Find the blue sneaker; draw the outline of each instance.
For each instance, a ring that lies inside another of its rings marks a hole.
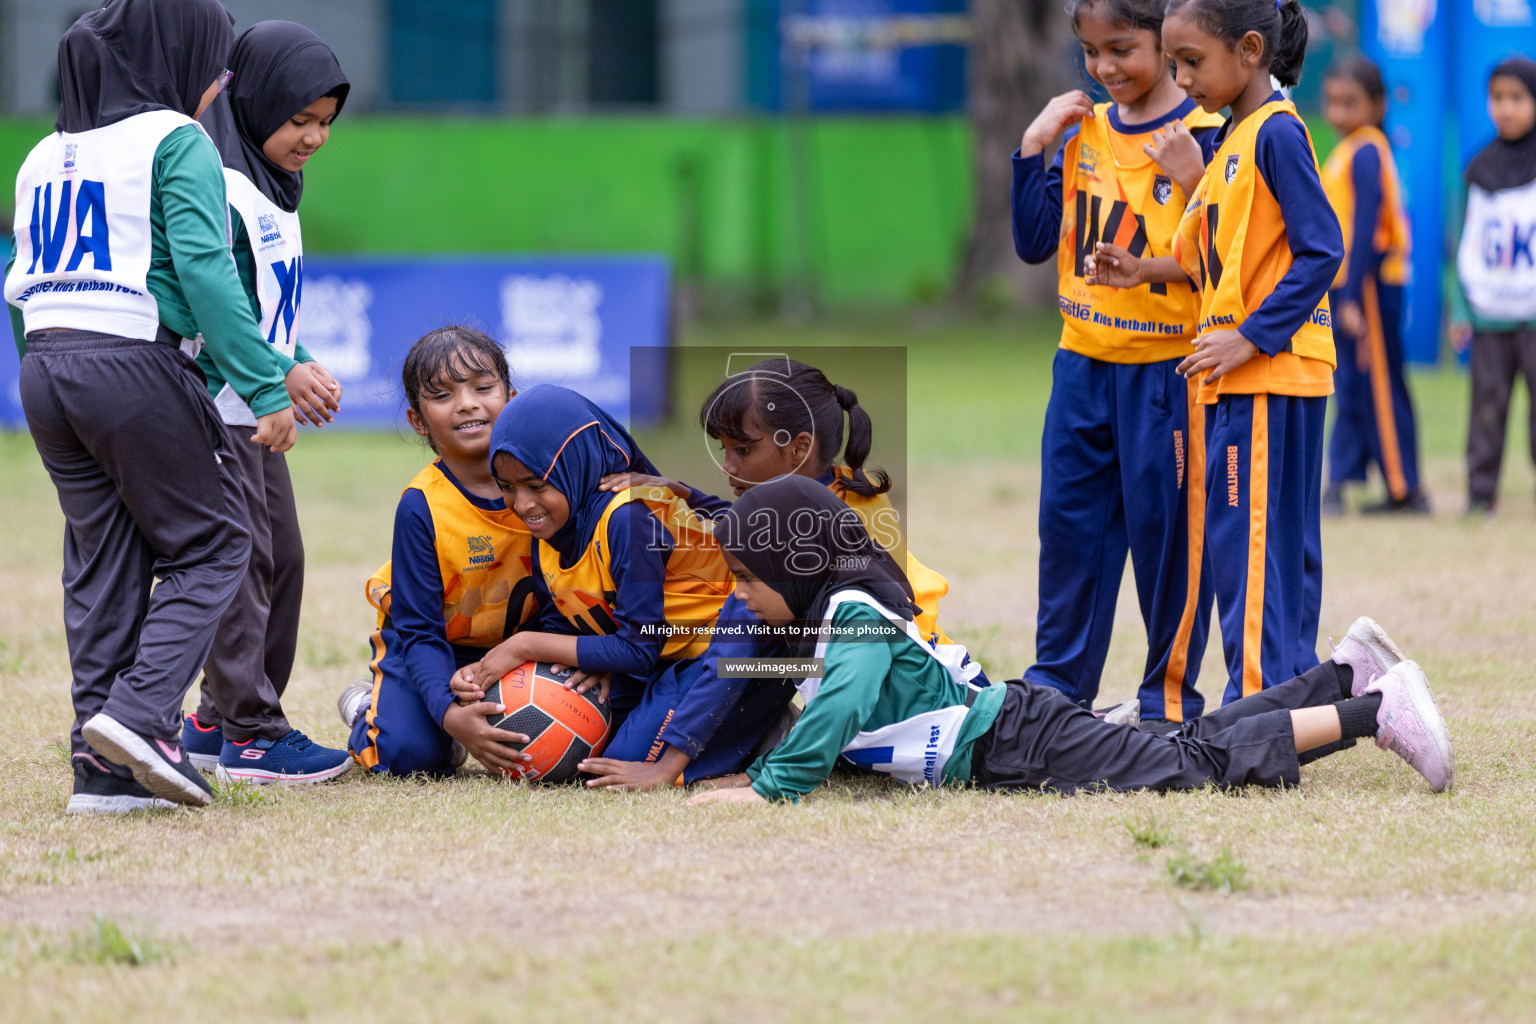
[[[241,744],[225,739],[216,770],[218,781],[228,784],[239,780],[259,784],[275,782],[306,783],[327,781],[343,774],[352,766],[351,756],[347,751],[324,747],[316,744],[299,731],[293,730],[278,740],[257,738]]]
[[[194,766],[203,771],[215,771],[224,745],[222,730],[219,726],[205,726],[200,723],[194,713],[186,716],[183,727],[182,738],[183,747],[189,759]]]

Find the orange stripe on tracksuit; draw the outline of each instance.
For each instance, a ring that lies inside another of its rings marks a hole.
[[[373,632],[370,638],[370,648],[372,652],[369,668],[373,681],[373,688],[366,714],[367,735],[367,745],[360,750],[352,750],[353,758],[362,768],[372,770],[378,763],[378,752],[377,743],[379,730],[375,722],[378,711],[378,704],[383,676],[381,664],[386,653],[383,626]]]
[[[1376,282],[1368,276],[1362,283],[1362,298],[1366,321],[1369,358],[1368,372],[1380,446],[1381,462],[1390,493],[1395,500],[1402,500],[1408,496],[1409,490],[1404,473],[1402,452],[1398,437],[1384,327]]]
[[[1207,559],[1220,622],[1228,680],[1224,704],[1285,681],[1319,664],[1315,651],[1322,585],[1320,524],[1321,468],[1326,397],[1262,394],[1225,396],[1207,411],[1207,451],[1205,539]]]
[[[1062,347],[1056,355],[1042,441],[1039,595],[1035,661],[1023,678],[1056,689],[1078,704],[1091,704],[1098,691],[1128,553],[1134,570],[1138,603],[1147,632],[1148,652],[1138,693],[1143,718],[1186,720],[1200,716],[1204,701],[1195,685],[1208,630],[1210,599],[1201,568],[1202,532],[1190,524],[1191,459],[1205,460],[1203,445],[1192,440],[1191,416],[1204,416],[1207,410],[1192,403],[1189,382],[1177,373],[1178,359],[1139,364],[1106,362]]]
[[[1187,671],[1191,653],[1198,660],[1204,648],[1204,636],[1209,619],[1210,595],[1209,583],[1203,577],[1206,488],[1205,406],[1198,401],[1198,378],[1190,377],[1186,383],[1186,405],[1188,424],[1185,488],[1186,530],[1185,602],[1163,676],[1164,716],[1170,721],[1185,721],[1182,694],[1188,681],[1192,680]],[[1191,651],[1191,639],[1198,623],[1201,642],[1199,651]]]

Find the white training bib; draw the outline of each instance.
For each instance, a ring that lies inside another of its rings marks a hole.
[[[295,357],[303,275],[301,230],[298,213],[285,211],[270,200],[241,172],[225,167],[224,172],[228,205],[241,218],[251,246],[258,302],[261,309],[260,331],[269,343],[290,360]],[[256,426],[256,417],[244,401],[226,382],[214,401],[225,423],[233,425]]]
[[[54,327],[90,331],[143,340],[155,340],[160,324],[157,301],[148,291],[147,278],[152,252],[151,204],[154,156],[167,134],[196,122],[182,114],[163,110],[139,114],[108,126],[77,134],[57,132],[43,139],[26,158],[16,178],[15,215],[16,260],[5,282],[5,299],[22,310],[26,332]]]
[[[944,770],[970,708],[964,703],[923,713],[876,730],[859,732],[843,749],[843,756],[856,765],[910,784],[941,785]],[[934,645],[923,638],[914,623],[889,610],[863,590],[851,589],[837,592],[830,599],[824,620],[830,624],[839,606],[847,602],[862,603],[876,610],[943,666],[955,682],[973,691],[972,681],[982,670],[976,661],[968,661],[965,647],[956,644]],[[797,686],[808,706],[819,690],[820,679],[806,679]],[[829,637],[818,641],[814,656],[825,659]]]
[[[1464,226],[1456,265],[1467,301],[1474,314],[1489,320],[1522,322],[1536,319],[1536,181],[1517,188],[1489,192],[1475,185],[1469,186]]]

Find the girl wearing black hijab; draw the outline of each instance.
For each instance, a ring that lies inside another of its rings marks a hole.
[[[1459,349],[1471,345],[1472,404],[1468,441],[1469,515],[1491,515],[1495,512],[1509,404],[1516,375],[1523,374],[1529,392],[1536,396],[1536,237],[1536,61],[1514,56],[1494,68],[1489,81],[1489,114],[1497,129],[1497,138],[1471,160],[1466,172],[1466,209],[1457,262],[1459,284],[1452,332]],[[1532,454],[1536,456],[1536,406],[1533,402],[1530,427]]]
[[[306,162],[327,141],[330,127],[345,101],[350,87],[331,50],[309,29],[288,21],[266,21],[251,27],[236,41],[228,64],[234,79],[203,116],[202,123],[218,145],[223,162],[235,260],[248,302],[284,373],[287,392],[301,418],[321,427],[338,407],[341,387],[299,344],[303,259],[298,207]],[[316,782],[342,775],[352,764],[346,751],[318,746],[288,723],[280,704],[295,657],[303,583],[303,550],[290,475],[283,453],[236,443],[257,419],[206,351],[198,358],[244,476],[244,495],[252,532],[252,554],[244,582],[222,619],[207,661],[199,710],[184,721],[182,740],[193,762],[225,779],[255,782]]]
[[[1404,757],[1438,791],[1450,787],[1453,769],[1449,738],[1422,672],[1368,618],[1358,621],[1330,660],[1299,677],[1228,705],[1165,736],[1105,722],[1052,689],[1020,680],[979,688],[965,682],[954,652],[930,647],[913,624],[912,592],[895,561],[872,541],[855,514],[825,487],[802,476],[787,476],[752,488],[717,523],[716,534],[737,581],[736,593],[761,619],[782,631],[788,655],[822,660],[822,673],[799,684],[806,708],[784,741],[724,788],[693,797],[691,803],[796,801],[826,781],[837,759],[913,784],[973,783],[982,788],[1056,790],[1192,789],[1208,785],[1297,785],[1300,762],[1331,752],[1356,737],[1372,736]]]
[[[20,391],[29,429],[56,488],[67,525],[64,548],[65,628],[73,671],[75,785],[69,811],[105,814],[168,802],[198,806],[211,802],[211,788],[190,764],[181,743],[181,704],[246,569],[250,544],[238,464],[192,356],[202,344],[229,384],[255,413],[255,430],[237,441],[287,449],[296,428],[281,366],[259,330],[229,255],[224,183],[218,151],[195,121],[227,81],[226,60],[233,38],[230,14],[215,0],[111,0],[77,20],[60,41],[62,108],[54,131],[34,148],[17,174],[15,236],[5,285],[21,362]]]

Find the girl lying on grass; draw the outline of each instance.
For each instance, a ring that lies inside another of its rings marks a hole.
[[[1370,618],[1358,619],[1330,660],[1289,681],[1236,701],[1164,737],[1098,719],[1054,690],[1018,680],[981,689],[967,684],[913,627],[912,589],[890,556],[872,542],[856,516],[823,486],[802,477],[788,476],[747,492],[719,521],[716,532],[737,582],[736,593],[758,617],[781,629],[794,656],[824,658],[824,674],[799,684],[807,708],[784,741],[725,788],[695,795],[690,804],[797,801],[826,781],[839,755],[854,764],[911,783],[972,783],[982,788],[1044,790],[1182,790],[1206,786],[1295,786],[1301,765],[1367,736],[1401,756],[1440,793],[1453,784],[1453,757],[1449,737],[1424,675]]]

